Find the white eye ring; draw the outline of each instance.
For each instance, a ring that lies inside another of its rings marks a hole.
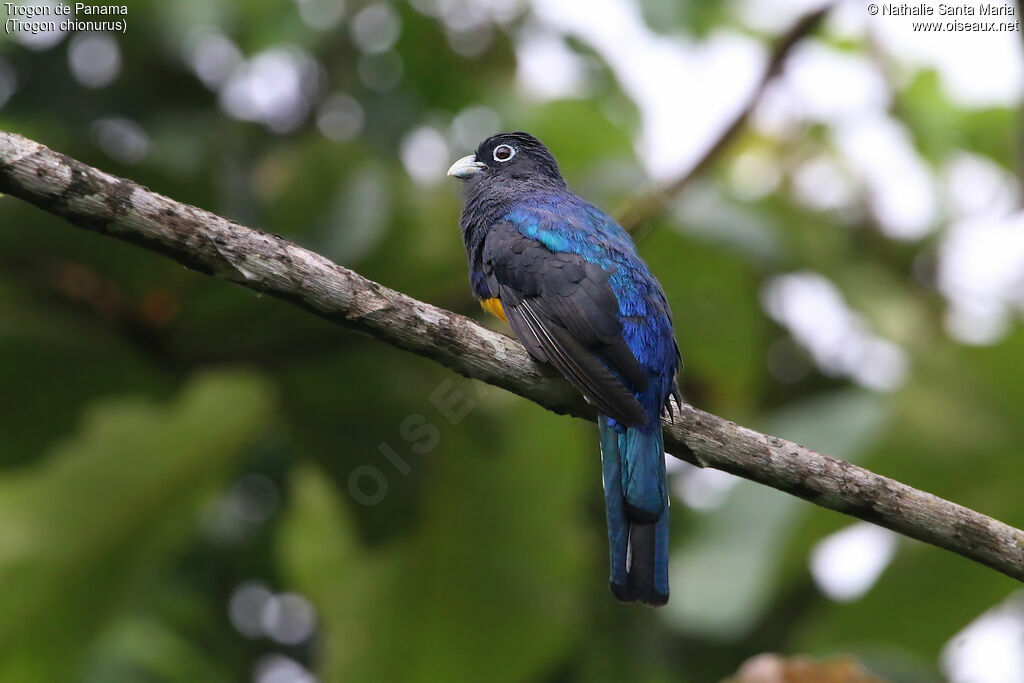
[[[506,144],[496,146],[493,152],[493,157],[495,161],[502,162],[506,162],[512,159],[516,153],[516,149],[510,145]],[[508,151],[508,156],[503,158],[499,158],[499,150],[503,152]]]

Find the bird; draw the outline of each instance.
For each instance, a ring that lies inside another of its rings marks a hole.
[[[669,507],[661,416],[673,416],[672,400],[682,406],[677,378],[682,362],[664,289],[639,255],[630,235],[609,215],[570,191],[554,156],[540,140],[525,132],[506,132],[486,138],[471,155],[458,159],[446,174],[463,182],[464,202],[459,224],[468,261],[470,288],[484,310],[507,322],[534,360],[551,365],[597,409],[609,550],[609,587],[617,600],[661,607],[668,602]]]

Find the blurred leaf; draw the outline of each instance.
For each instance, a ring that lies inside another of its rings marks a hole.
[[[1024,520],[1024,505],[1019,494],[1024,462],[1019,456],[1024,410],[1018,391],[1021,372],[1019,360],[1024,336],[1018,331],[998,344],[983,348],[964,347],[945,342],[924,358],[910,384],[894,398],[894,408],[886,436],[874,445],[864,464],[885,475],[975,509],[1018,527]],[[933,662],[941,647],[966,624],[1019,586],[1017,582],[978,564],[923,543],[906,541],[876,584],[864,597],[849,603],[833,604],[808,616],[795,632],[794,646],[806,651],[826,652],[832,643],[845,642],[864,659],[915,658],[920,662]],[[825,533],[826,522],[819,520],[818,529]]]
[[[64,679],[108,615],[120,607],[144,578],[173,552],[195,524],[199,506],[214,484],[221,480],[231,459],[258,434],[269,413],[269,387],[257,377],[243,374],[210,375],[191,382],[172,405],[162,407],[144,399],[132,398],[105,401],[90,408],[74,438],[54,448],[49,457],[38,465],[0,480],[0,605],[0,681],[42,681]]]
[[[783,583],[784,551],[795,524],[812,509],[811,504],[759,484],[741,480],[719,508],[700,516],[688,534],[687,544],[675,553],[672,562],[672,578],[681,599],[674,600],[666,607],[666,615],[683,630],[722,639],[737,639],[751,626],[769,604],[777,587]],[[766,431],[844,459],[856,461],[885,426],[885,416],[878,398],[866,392],[852,390],[830,396],[817,398],[781,411],[767,421]],[[807,572],[803,564],[798,571]]]
[[[933,162],[945,162],[952,151],[963,149],[987,156],[1008,168],[1013,168],[1017,162],[1016,153],[1019,149],[1018,132],[1019,112],[1009,108],[997,108],[973,110],[955,106],[943,91],[939,76],[935,71],[924,71],[915,78],[899,97],[902,112],[923,153]]]
[[[915,656],[921,661],[932,662],[944,644],[969,622],[1019,587],[1019,583],[973,562],[920,543],[905,543],[891,565],[868,594],[853,602],[828,604],[828,608],[815,611],[799,623],[793,635],[792,646],[802,651],[825,653],[834,650],[833,642],[848,643],[846,649],[866,659],[881,654],[890,656],[894,653]]]
[[[321,654],[320,669],[327,681],[339,680],[343,672],[353,665],[351,653],[367,646],[365,639],[369,636],[359,618],[360,610],[370,608],[373,597],[366,592],[373,585],[373,577],[367,569],[366,555],[359,547],[355,531],[331,483],[319,469],[308,464],[292,470],[289,496],[293,502],[281,527],[278,544],[287,579],[314,601],[324,634]]]
[[[711,245],[667,229],[663,225],[638,242],[638,250],[663,284],[674,315],[676,333],[684,364],[681,380],[686,398],[707,409],[726,414],[738,419],[750,408],[759,393],[764,374],[767,325],[759,309],[757,292],[758,282],[752,273],[747,259],[720,246]]]
[[[5,360],[0,366],[0,435],[0,464],[22,464],[31,461],[56,437],[62,437],[73,429],[83,407],[103,394],[164,392],[170,384],[165,375],[148,363],[144,353],[124,336],[104,327],[99,319],[52,306],[11,288],[10,293],[0,283],[0,354]]]
[[[596,165],[606,164],[617,158],[633,158],[633,148],[629,138],[623,129],[609,120],[597,100],[561,100],[546,104],[534,111],[525,124],[526,129],[544,141],[547,146],[556,153],[562,173],[569,179],[576,179],[593,170]],[[635,188],[623,188],[628,193]]]
[[[668,29],[681,29],[697,35],[703,35],[720,25],[726,6],[713,0],[690,0],[686,2],[679,2],[672,0],[641,0],[640,7],[649,26],[662,33],[669,33]]]
[[[218,659],[202,648],[201,644],[174,630],[165,622],[157,619],[130,616],[115,623],[103,634],[85,665],[81,683],[107,683],[138,680],[141,671],[165,681],[209,681],[228,680],[230,675]]]
[[[482,435],[470,437],[465,430],[443,425],[441,447],[431,455],[433,487],[421,513],[421,524],[412,538],[372,550],[359,546],[339,495],[319,471],[306,467],[293,474],[290,510],[280,533],[280,558],[294,589],[310,596],[317,608],[325,635],[320,670],[326,680],[467,680],[484,671],[489,680],[517,681],[535,677],[565,648],[580,625],[580,579],[585,568],[596,579],[604,576],[604,568],[585,567],[579,510],[582,492],[600,493],[595,435],[588,479],[580,481],[581,443],[553,425],[566,420],[523,404],[508,412],[521,417],[531,413],[541,423],[484,450]],[[456,445],[468,438],[481,439],[479,450]],[[389,469],[385,477],[399,476]]]

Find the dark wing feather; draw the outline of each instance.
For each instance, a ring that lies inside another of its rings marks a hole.
[[[482,250],[482,268],[492,292],[497,292],[509,322],[517,336],[534,358],[553,365],[604,414],[627,426],[647,424],[648,416],[632,392],[646,389],[648,378],[621,336],[618,303],[604,270],[574,254],[552,252],[542,244],[523,235],[512,224],[500,223],[490,229]]]

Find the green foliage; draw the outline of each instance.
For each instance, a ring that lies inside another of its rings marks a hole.
[[[609,596],[596,429],[325,322],[285,304],[195,273],[144,250],[76,229],[12,197],[1,197],[0,227],[0,681],[231,681],[251,678],[268,653],[287,654],[325,680],[715,681],[734,674],[746,658],[764,652],[853,655],[898,682],[938,680],[938,651],[957,631],[1019,587],[1001,575],[935,548],[904,540],[874,587],[861,599],[837,603],[817,589],[807,564],[813,548],[852,520],[758,485],[741,482],[708,510],[673,497],[673,599],[662,612],[620,606]],[[86,88],[69,71],[68,38],[51,50],[31,51],[0,34],[0,81],[13,68],[17,88],[0,109],[0,129],[20,132],[95,166],[248,225],[281,234],[410,296],[484,320],[467,290],[455,186],[415,182],[406,171],[408,133],[425,125],[444,138],[452,159],[471,151],[466,115],[490,111],[500,128],[532,130],[552,147],[573,190],[614,214],[652,184],[636,151],[644,115],[612,66],[579,35],[566,40],[587,77],[576,96],[541,102],[524,93],[517,78],[517,40],[537,28],[537,17],[520,15],[486,27],[490,40],[476,56],[457,27],[437,18],[451,2],[393,3],[402,25],[392,56],[401,60],[402,79],[389,88],[367,82],[368,56],[352,40],[354,16],[370,3],[350,2],[339,25],[314,30],[301,17],[328,0],[132,2],[118,76],[108,87]],[[684,358],[683,393],[696,406],[854,462],[1023,527],[1024,333],[1018,319],[999,343],[975,348],[954,342],[942,329],[946,306],[930,274],[945,225],[920,240],[892,241],[870,216],[870,191],[855,182],[850,207],[814,210],[795,195],[797,169],[809,158],[840,158],[826,124],[800,121],[776,136],[752,125],[637,238],[638,249],[667,289]],[[766,281],[799,270],[827,276],[867,329],[904,347],[910,363],[906,384],[890,394],[868,392],[840,374],[824,372],[762,308]],[[1019,112],[1006,108],[967,109],[949,98],[937,74],[920,70],[894,80],[890,110],[938,180],[948,161],[964,150],[1011,170],[1019,164]],[[288,131],[233,117],[191,66],[196,39],[212,29],[224,34],[247,60],[269,49],[301,50],[313,63],[310,110]],[[243,634],[228,612],[237,586],[253,580],[307,597],[317,613],[314,637],[285,644],[265,628]],[[710,1],[643,0],[637,11],[660,36],[685,43],[734,30],[753,37],[733,7]],[[135,121],[149,141],[137,163],[109,153],[94,125],[108,116]],[[343,141],[323,135],[322,107],[338,93],[354,97],[363,112],[359,135]],[[734,180],[738,165],[751,154],[766,158],[779,181],[764,195],[744,193]],[[378,471],[387,488],[375,505],[362,505],[352,493],[353,472]],[[825,35],[822,42],[871,60],[873,47],[857,37]],[[678,114],[679,131],[688,133],[705,94],[696,91]],[[453,423],[436,399],[455,394],[469,414]],[[260,477],[264,500],[239,493],[244,475]]]
[[[467,680],[485,670],[494,681],[531,679],[549,669],[580,631],[583,587],[604,574],[599,549],[593,545],[601,528],[582,518],[580,502],[591,490],[585,483],[600,480],[597,468],[583,456],[590,450],[575,430],[559,430],[555,415],[529,416],[530,408],[512,408],[507,412],[531,426],[487,449],[483,434],[471,439],[449,429],[442,432],[442,445],[431,456],[431,497],[420,507],[418,528],[407,537],[371,550],[361,548],[351,519],[339,494],[322,472],[306,467],[293,473],[289,497],[296,502],[279,531],[280,556],[288,585],[310,596],[320,608],[327,635],[322,651],[324,673],[328,680]]]
[[[127,398],[102,402],[87,410],[77,435],[57,446],[35,466],[6,476],[0,484],[0,599],[6,607],[0,615],[0,680],[57,680],[74,671],[82,651],[112,614],[116,614],[153,572],[177,552],[196,523],[200,505],[223,478],[234,456],[257,435],[270,412],[268,385],[254,375],[211,375],[189,383],[172,406],[160,406],[147,399]]]
[[[687,599],[671,603],[667,615],[684,630],[719,639],[735,638],[749,631],[770,607],[783,582],[787,557],[778,548],[787,546],[801,520],[814,512],[795,498],[750,482],[740,482],[720,507],[694,520],[687,534],[689,539],[675,563],[673,581]],[[848,390],[841,394],[819,397],[800,405],[793,405],[771,416],[759,427],[771,433],[832,455],[856,462],[860,453],[876,438],[884,426],[884,412],[877,397],[862,391]]]
[[[1013,156],[1020,146],[1015,138],[1019,113],[1009,108],[989,108],[976,111],[966,111],[951,104],[941,91],[938,77],[935,72],[924,72],[916,77],[903,93],[900,104],[906,108],[906,120],[917,137],[916,141],[922,152],[937,162],[941,162],[950,154],[959,150],[966,150],[990,158],[1012,169],[1018,162]]]

